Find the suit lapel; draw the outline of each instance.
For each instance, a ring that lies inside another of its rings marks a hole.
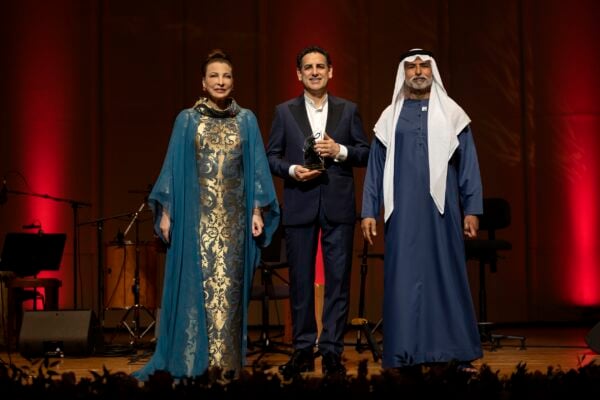
[[[328,101],[329,102],[328,109],[328,116],[326,126],[326,131],[330,137],[337,127],[343,112],[344,107],[344,103],[338,102],[336,98],[330,95]]]
[[[306,137],[312,134],[312,131],[306,110],[306,107],[304,103],[304,96],[300,96],[295,102],[289,105],[289,109],[295,120],[299,128],[304,135]],[[340,102],[333,96],[329,96],[328,115],[326,126],[326,132],[330,135],[334,132],[337,127],[343,113],[344,103]]]
[[[304,96],[300,96],[295,102],[289,105],[289,109],[302,133],[307,137],[312,135],[312,131],[306,110],[306,107],[304,103]]]

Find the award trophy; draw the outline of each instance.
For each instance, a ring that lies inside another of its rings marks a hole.
[[[308,169],[315,170],[324,170],[324,160],[316,151],[314,147],[315,145],[315,138],[312,134],[305,139],[303,150],[304,152],[304,167]]]

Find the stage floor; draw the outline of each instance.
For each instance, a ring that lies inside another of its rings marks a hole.
[[[499,349],[491,351],[489,343],[484,343],[484,357],[473,364],[477,367],[486,364],[501,376],[509,376],[519,363],[525,363],[529,371],[545,371],[550,367],[565,370],[576,369],[593,361],[600,362],[600,356],[588,347],[584,338],[592,327],[527,327],[496,329],[494,333],[526,336],[526,350],[519,349],[520,342],[515,340],[503,340]],[[106,353],[79,358],[75,357],[53,358],[49,360],[59,362],[52,369],[57,372],[74,372],[78,378],[91,377],[90,371],[102,373],[104,367],[113,373],[120,372],[130,373],[141,367],[148,359],[151,353],[153,337],[149,335],[135,341],[135,346],[129,346],[131,337],[125,332],[105,332],[103,336],[108,349],[116,350],[110,354]],[[346,345],[343,357],[349,375],[356,375],[359,361],[367,359],[368,374],[377,374],[382,371],[380,362],[374,362],[370,350],[366,347],[358,352],[356,348],[356,332],[350,331],[346,336]],[[289,357],[285,354],[267,352],[263,355],[255,354],[248,357],[249,371],[254,362],[260,357],[261,368],[276,374],[278,366],[286,362]],[[32,366],[30,362],[17,353],[2,351],[0,357],[2,361],[19,367]],[[321,377],[321,367],[320,358],[317,358],[315,372],[306,374],[307,376]],[[259,332],[252,329],[251,338],[257,339]],[[273,340],[279,340],[276,336]]]

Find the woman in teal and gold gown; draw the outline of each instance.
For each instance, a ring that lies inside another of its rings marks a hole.
[[[244,363],[247,344],[247,308],[253,274],[260,257],[260,248],[267,245],[279,222],[279,208],[261,136],[255,116],[251,111],[240,107],[230,96],[233,86],[233,68],[230,58],[219,49],[209,54],[202,67],[204,96],[191,108],[182,111],[176,119],[166,157],[159,176],[149,197],[149,202],[154,212],[156,232],[168,245],[158,339],[155,352],[147,364],[132,374],[143,381],[156,370],[165,370],[176,378],[200,376],[209,368],[217,367],[226,372],[239,373]]]

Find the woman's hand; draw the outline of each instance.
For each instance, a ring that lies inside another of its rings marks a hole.
[[[252,218],[252,234],[255,238],[261,235],[263,231],[264,225],[263,219],[261,214],[259,213],[254,212]]]
[[[160,230],[164,241],[168,244],[170,241],[170,224],[171,226],[170,215],[165,211],[163,211],[159,225]]]

